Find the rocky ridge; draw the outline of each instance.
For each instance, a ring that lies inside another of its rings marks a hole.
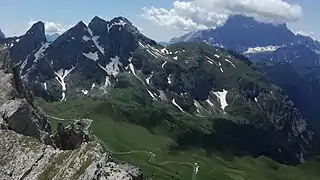
[[[59,131],[53,135],[51,133],[51,127],[47,118],[38,107],[35,102],[32,94],[24,84],[21,79],[19,73],[12,64],[10,53],[6,47],[0,46],[0,115],[1,113],[0,122],[0,141],[0,179],[60,179],[117,179],[136,180],[144,179],[142,174],[139,169],[127,164],[116,163],[107,152],[104,152],[103,147],[85,132],[77,127],[77,123],[65,129],[62,126]],[[63,140],[68,142],[61,143],[60,137],[64,137]],[[62,144],[68,144],[67,148]],[[71,142],[74,142],[73,147]]]

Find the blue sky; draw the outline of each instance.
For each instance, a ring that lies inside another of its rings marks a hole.
[[[52,24],[56,24],[61,28],[66,29],[81,20],[88,23],[96,14],[104,19],[109,20],[116,16],[125,16],[134,24],[139,27],[144,34],[156,40],[162,41],[167,40],[174,36],[178,36],[192,28],[198,28],[207,27],[212,22],[205,19],[194,18],[189,12],[183,12],[179,14],[173,14],[172,11],[174,9],[173,0],[92,0],[88,1],[80,0],[56,0],[52,1],[36,0],[1,0],[0,23],[0,28],[7,36],[20,35],[26,31],[31,21],[40,20],[47,22],[52,22]],[[290,6],[294,3],[298,4],[302,9],[302,16],[296,13],[293,8],[287,10],[293,13],[283,14],[277,14],[277,19],[279,15],[282,19],[290,19],[288,22],[290,28],[296,31],[302,31],[306,33],[314,32],[313,36],[320,40],[320,22],[317,20],[320,15],[318,8],[320,5],[320,1],[312,0],[285,0]],[[164,8],[166,15],[166,19],[162,19],[155,21],[151,18],[163,18],[163,16],[159,16],[158,8]],[[205,8],[208,12],[213,9],[207,9],[201,5],[201,0],[185,0],[186,3],[191,2],[195,5]],[[189,18],[189,14],[192,21],[191,26],[189,21],[182,25],[180,20],[170,21],[183,15],[182,20]],[[141,15],[147,12],[141,8],[148,8],[155,7],[148,15],[149,19]],[[283,9],[271,9],[270,12],[287,11]],[[217,2],[220,0],[207,0],[206,3]],[[259,14],[264,14],[258,6],[253,8],[258,8]],[[290,18],[296,18],[297,15],[300,19],[292,21]],[[266,1],[282,1],[280,0],[263,0]],[[252,11],[252,6],[247,8]],[[235,2],[241,2],[241,0],[235,0]],[[218,23],[214,19],[212,23]]]

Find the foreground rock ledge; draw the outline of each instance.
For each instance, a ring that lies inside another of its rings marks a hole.
[[[64,151],[55,149],[51,146],[42,144],[36,139],[31,137],[27,137],[9,130],[0,130],[0,179],[3,180],[8,179],[17,180],[24,179],[29,180],[68,179],[93,180],[103,179],[112,180],[140,180],[144,179],[142,174],[139,169],[127,164],[118,164],[112,160],[111,156],[103,151],[101,145],[95,142],[83,143],[81,147],[74,150]]]

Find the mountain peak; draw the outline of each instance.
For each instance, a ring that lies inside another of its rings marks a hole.
[[[34,23],[31,27],[27,32],[26,34],[35,33],[41,33],[45,34],[45,27],[43,22],[41,21],[37,21],[39,22]]]
[[[230,16],[227,21],[226,24],[237,23],[235,24],[243,23],[248,25],[263,24],[267,24],[275,26],[282,26],[287,27],[285,23],[276,23],[269,21],[271,22],[265,21],[267,22],[259,21],[253,17],[249,16],[241,15],[232,15],[234,16]]]
[[[69,35],[64,37],[64,38],[61,39],[65,39],[67,36],[68,38],[71,33],[72,35],[73,36],[79,36],[79,37],[83,35],[84,33],[88,31],[88,27],[83,21],[79,21],[78,23],[66,31],[64,34],[68,33]],[[62,36],[60,36],[56,39],[58,39]]]
[[[3,32],[2,32],[0,28],[0,38],[5,38],[5,36]]]
[[[98,16],[94,16],[94,18],[90,21],[93,22],[106,22],[106,21]]]
[[[87,26],[83,21],[79,21],[75,26],[76,27],[81,27],[86,28]]]
[[[96,33],[98,34],[102,34],[107,31],[107,28],[108,22],[101,18],[97,16],[96,16],[90,21],[89,25],[88,25],[91,30],[93,30],[93,33],[96,34]]]
[[[139,33],[138,29],[126,18],[121,16],[113,18],[110,22],[109,20],[109,27],[113,27],[114,25],[118,25],[122,26],[128,30],[133,33]]]
[[[46,41],[45,31],[45,27],[43,22],[41,21],[39,21],[32,25],[32,27],[26,32],[25,36],[32,37],[33,37],[38,40],[40,40],[44,42]]]
[[[129,24],[132,24],[128,19],[122,16],[119,16],[114,18],[109,22],[121,22],[122,21]]]
[[[285,44],[289,43],[295,38],[295,34],[290,31],[284,23],[280,24],[264,22],[261,22],[252,17],[245,16],[241,15],[235,15],[230,17],[223,26],[218,27],[215,29],[202,30],[184,35],[177,39],[173,39],[173,41],[200,41],[200,42],[204,41],[214,45],[220,45],[226,48],[242,53],[249,48],[254,47],[277,46],[281,46]]]

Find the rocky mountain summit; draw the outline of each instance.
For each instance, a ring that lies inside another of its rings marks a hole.
[[[29,89],[20,78],[20,71],[14,64],[16,63],[12,59],[11,54],[7,47],[0,46],[0,139],[0,179],[33,179],[97,179],[125,179],[129,180],[144,179],[139,169],[127,164],[117,163],[112,158],[108,152],[104,152],[102,145],[89,136],[91,136],[77,127],[78,121],[75,125],[65,128],[61,125],[58,131],[53,135],[51,131],[51,126],[46,116],[34,101],[34,97]],[[66,148],[65,144],[69,145]]]
[[[2,32],[0,28],[0,36],[1,40],[3,38],[5,38],[5,36],[3,32]]]
[[[118,17],[108,21],[95,16],[88,25],[80,22],[60,36],[53,42],[47,42],[44,31],[44,26],[42,22],[36,22],[26,34],[19,37],[6,38],[0,42],[9,49],[16,72],[31,88],[33,93],[49,102],[60,101],[64,102],[81,98],[102,99],[119,105],[117,111],[122,113],[121,117],[147,128],[151,131],[160,128],[169,134],[171,138],[175,140],[178,146],[191,147],[200,147],[209,151],[216,147],[219,151],[227,150],[236,155],[268,156],[280,162],[288,164],[297,164],[302,162],[312,154],[312,134],[305,120],[292,102],[280,88],[276,86],[245,57],[218,47],[212,47],[206,44],[179,43],[165,47],[146,37],[124,17]],[[218,137],[230,139],[223,145]],[[56,138],[62,148],[64,143],[60,138]],[[259,145],[247,140],[253,137]],[[60,127],[60,132],[67,134],[64,129]],[[184,117],[183,121],[179,120],[179,116]],[[133,119],[137,114],[142,116]],[[199,119],[199,123],[195,123],[195,119]]]

